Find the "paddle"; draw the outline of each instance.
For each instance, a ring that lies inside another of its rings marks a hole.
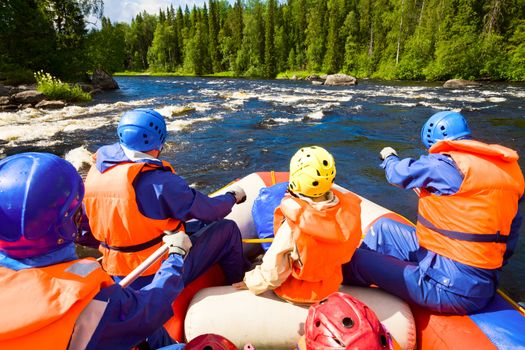
[[[146,270],[154,263],[163,256],[169,249],[169,244],[164,244],[160,247],[145,260],[139,265],[129,274],[123,279],[118,283],[124,288],[132,283]]]
[[[167,244],[164,244],[160,247],[123,279],[118,283],[124,288],[132,283],[146,270],[154,263],[163,256],[168,251],[169,247]],[[250,243],[271,242],[274,238],[269,238],[265,239],[243,239],[243,242]]]

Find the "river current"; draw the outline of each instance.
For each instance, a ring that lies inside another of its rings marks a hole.
[[[339,87],[315,86],[306,81],[163,77],[118,77],[120,90],[100,93],[88,104],[49,111],[26,109],[15,112],[0,112],[0,158],[24,151],[47,151],[63,156],[70,150],[83,146],[92,152],[102,145],[115,142],[118,118],[124,111],[140,107],[155,108],[166,117],[170,135],[162,157],[171,162],[179,174],[198,190],[209,193],[235,179],[256,171],[287,170],[291,156],[302,146],[317,145],[324,147],[334,155],[337,167],[337,183],[414,221],[417,208],[417,196],[411,191],[402,190],[388,184],[380,167],[379,151],[386,146],[395,147],[400,157],[417,157],[425,152],[419,137],[421,126],[432,113],[445,110],[461,111],[467,118],[475,138],[490,143],[498,143],[516,150],[525,158],[525,85],[489,83],[474,89],[451,90],[442,88],[441,84],[370,81],[360,81],[357,86]],[[517,251],[504,270],[500,288],[518,301],[525,301],[525,227],[522,227]],[[525,160],[521,157],[520,166],[525,170]],[[521,212],[525,214],[525,206],[522,202]]]

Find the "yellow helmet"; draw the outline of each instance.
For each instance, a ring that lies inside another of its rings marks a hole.
[[[336,170],[334,158],[330,153],[323,148],[318,146],[311,146],[299,149],[291,159],[290,164],[290,170],[289,187],[290,191],[310,197],[320,197],[330,190],[336,175]]]

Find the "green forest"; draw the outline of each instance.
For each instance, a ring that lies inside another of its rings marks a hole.
[[[312,73],[345,73],[361,78],[416,80],[444,80],[454,78],[517,81],[525,81],[525,0],[246,0],[210,0],[201,7],[170,7],[153,14],[143,12],[135,16],[130,23],[113,23],[103,16],[103,0],[3,0],[0,4],[0,80],[23,79],[40,70],[68,79],[77,79],[96,68],[101,68],[111,73],[124,71],[189,75],[219,75],[274,78],[279,74]],[[87,18],[98,18],[98,27],[91,26]]]

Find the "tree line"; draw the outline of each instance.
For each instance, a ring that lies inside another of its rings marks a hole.
[[[210,0],[201,7],[168,7],[155,14],[139,13],[129,23],[113,23],[107,18],[101,18],[101,28],[87,31],[80,18],[101,8],[100,2],[84,0],[7,0],[7,4],[20,3],[36,5],[41,10],[32,14],[22,35],[16,16],[7,19],[7,32],[2,30],[7,17],[0,15],[0,58],[31,69],[40,64],[47,64],[51,72],[59,72],[77,65],[79,70],[99,67],[112,72],[127,70],[199,75],[229,72],[234,76],[274,78],[278,73],[300,71],[330,73],[344,72],[359,77],[391,79],[443,80],[453,78],[525,81],[525,0],[249,0]],[[42,8],[42,4],[75,4],[73,20],[50,17]],[[53,35],[46,36],[47,44],[42,43],[42,29],[51,20]],[[30,52],[12,51],[26,45],[32,45]],[[4,43],[4,37],[14,35],[14,42]],[[43,49],[51,42],[56,51]],[[7,5],[0,5],[0,11],[4,11]]]
[[[103,9],[103,0],[0,0],[0,81],[17,82],[33,81],[33,73],[42,70],[64,78],[80,78],[89,68],[91,63],[86,58],[85,53],[90,49],[85,45],[88,36],[87,25],[87,18],[91,16],[101,17]]]

